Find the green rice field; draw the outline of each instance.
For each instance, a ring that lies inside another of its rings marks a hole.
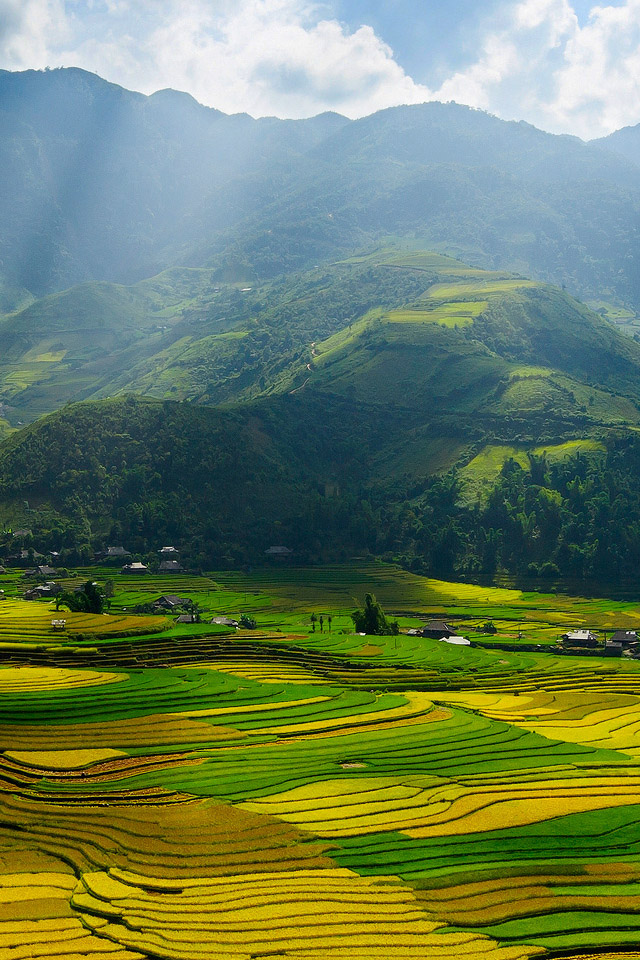
[[[527,960],[534,957],[619,960],[640,956],[640,662],[628,656],[566,655],[557,637],[574,625],[601,631],[640,626],[640,601],[617,601],[438,581],[413,575],[388,563],[357,562],[313,568],[274,566],[249,572],[213,572],[205,576],[126,576],[101,568],[74,572],[69,585],[90,575],[115,585],[111,611],[54,636],[54,604],[21,600],[17,572],[3,577],[0,617],[0,960],[47,958],[135,960],[250,960],[257,957],[442,960]],[[402,630],[396,637],[355,635],[349,615],[366,592],[374,592]],[[188,596],[202,621],[176,625],[174,614],[145,614],[134,609],[165,593]],[[443,618],[473,643],[458,647],[406,633],[432,616]],[[208,623],[213,615],[245,613],[256,618],[256,629],[226,628]],[[489,619],[497,632],[483,632]]]

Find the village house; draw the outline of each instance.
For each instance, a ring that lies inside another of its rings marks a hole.
[[[183,567],[178,561],[174,560],[162,560],[159,565],[159,573],[180,573],[184,571]]]
[[[178,550],[173,546],[165,546],[158,551],[158,552],[163,559],[177,559],[179,555]]]
[[[623,651],[623,646],[620,641],[607,640],[605,643],[605,656],[621,656]]]
[[[430,638],[439,640],[448,638],[454,635],[454,631],[442,620],[430,620],[420,631],[420,635],[426,638]]]
[[[274,545],[265,550],[265,555],[274,559],[285,559],[291,556],[293,552],[289,547]]]
[[[25,563],[32,562],[37,560],[44,559],[44,555],[36,551],[30,551],[26,549],[22,549],[19,553],[5,557],[6,561],[18,565]]]
[[[63,591],[62,587],[54,582],[46,582],[30,589],[25,592],[23,596],[25,600],[49,599],[53,598]]]
[[[163,595],[153,602],[153,606],[159,609],[172,610],[176,608],[190,605],[191,601],[189,598],[180,597],[176,595]]]
[[[95,558],[96,561],[100,561],[107,562],[121,560],[131,557],[131,553],[122,546],[109,546],[106,550],[96,553]]]
[[[620,643],[623,649],[627,649],[635,647],[638,645],[638,640],[637,631],[629,630],[624,631],[620,630],[615,632],[611,637],[609,642]]]
[[[143,563],[138,561],[134,561],[125,565],[120,569],[123,574],[145,574],[149,572],[148,566]]]
[[[470,641],[466,638],[462,636],[458,635],[451,635],[447,637],[442,637],[440,642],[448,643],[449,644],[459,646],[469,646],[471,645]]]
[[[233,628],[239,628],[239,621],[235,620],[235,619],[223,616],[219,616],[212,618],[209,622],[213,624],[221,625]]]
[[[599,641],[597,633],[587,629],[577,629],[563,634],[561,639],[564,645],[568,647],[586,647],[590,648],[598,646]]]
[[[42,577],[49,578],[57,576],[58,572],[53,568],[45,564],[46,565],[39,565],[36,567],[25,570],[22,575],[23,579],[33,577]]]

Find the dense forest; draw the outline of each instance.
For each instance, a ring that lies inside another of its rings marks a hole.
[[[29,535],[16,540],[8,523],[0,540],[0,556],[21,547],[60,551],[65,563],[87,562],[99,548],[122,543],[138,557],[156,559],[159,547],[169,542],[179,547],[185,563],[194,569],[262,563],[269,545],[283,545],[294,551],[295,562],[311,563],[374,554],[397,560],[410,568],[442,577],[508,574],[515,577],[572,578],[608,582],[629,576],[640,559],[640,436],[614,432],[607,437],[600,453],[551,462],[542,454],[529,453],[525,467],[510,458],[489,490],[473,501],[465,493],[465,481],[457,468],[440,475],[388,480],[375,475],[375,451],[397,428],[403,413],[371,419],[355,404],[335,399],[285,396],[276,402],[213,410],[186,404],[128,399],[73,406],[11,437],[0,450],[0,500]]]
[[[628,436],[613,439],[602,457],[577,457],[551,464],[542,456],[529,455],[528,469],[511,459],[505,464],[487,499],[470,506],[460,502],[461,484],[455,473],[430,480],[427,491],[410,505],[403,505],[393,518],[395,536],[384,545],[404,552],[402,560],[412,568],[444,577],[463,574],[492,576],[500,572],[516,577],[571,578],[610,583],[632,577],[640,560],[640,439]]]

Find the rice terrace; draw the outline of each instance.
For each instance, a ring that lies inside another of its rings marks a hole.
[[[428,580],[389,564],[365,562],[313,568],[283,567],[175,578],[199,612],[198,622],[175,623],[175,616],[129,612],[166,591],[169,577],[116,574],[97,567],[77,574],[114,578],[111,612],[94,616],[55,611],[54,603],[18,600],[19,581],[9,570],[0,607],[0,733],[2,748],[0,836],[0,958],[111,958],[115,960],[285,957],[308,960],[330,957],[520,960],[535,957],[630,959],[640,954],[640,662],[627,656],[605,656],[601,646],[573,657],[559,638],[574,629],[631,631],[640,624],[640,604]],[[401,632],[366,638],[355,633],[349,614],[364,592],[374,590]],[[471,642],[460,646],[418,635],[416,631],[437,616]],[[252,614],[256,627],[235,629],[209,620]],[[50,621],[62,615],[65,630],[53,631]]]

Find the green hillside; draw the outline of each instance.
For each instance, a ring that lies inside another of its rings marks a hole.
[[[0,359],[0,400],[4,417],[15,426],[59,408],[65,402],[106,397],[127,393],[210,404],[249,399],[301,389],[320,389],[369,402],[399,404],[425,410],[478,411],[502,417],[536,411],[605,422],[635,422],[640,347],[605,320],[559,290],[502,272],[485,272],[457,260],[424,251],[383,250],[289,277],[259,284],[223,281],[214,270],[176,268],[129,287],[103,283],[85,284],[48,296],[0,320],[5,351]]]
[[[416,273],[421,270],[438,274],[437,283],[425,283],[424,293],[393,310],[373,309],[356,321],[314,346],[311,370],[301,369],[298,374],[307,389],[318,389],[368,402],[393,403],[423,411],[429,417],[436,413],[481,414],[488,420],[506,417],[550,421],[573,420],[584,430],[595,424],[638,423],[640,347],[596,314],[560,290],[517,277],[472,269],[448,258],[428,254],[388,255],[376,258],[377,267]]]
[[[129,287],[105,283],[84,284],[36,301],[23,310],[0,318],[0,329],[6,349],[0,359],[0,403],[6,417],[16,425],[53,411],[68,401],[105,397],[130,392],[157,397],[213,403],[259,394],[277,383],[280,373],[299,359],[310,357],[310,342],[325,337],[374,305],[395,306],[423,291],[424,275],[415,271],[393,271],[381,266],[339,264],[283,280],[257,285],[220,281],[213,270],[176,268]]]
[[[0,517],[7,525],[31,528],[39,544],[87,558],[97,546],[124,541],[139,554],[153,556],[161,541],[178,543],[191,564],[254,563],[271,544],[289,545],[302,560],[335,559],[365,553],[394,556],[419,569],[443,575],[489,573],[611,578],[632,568],[640,539],[637,505],[640,500],[640,345],[563,292],[508,273],[482,271],[430,252],[385,250],[256,287],[217,281],[209,270],[173,270],[129,288],[96,283],[51,296],[5,319],[9,359],[0,365],[5,417],[14,424],[73,399],[85,399],[14,433],[0,445]]]

